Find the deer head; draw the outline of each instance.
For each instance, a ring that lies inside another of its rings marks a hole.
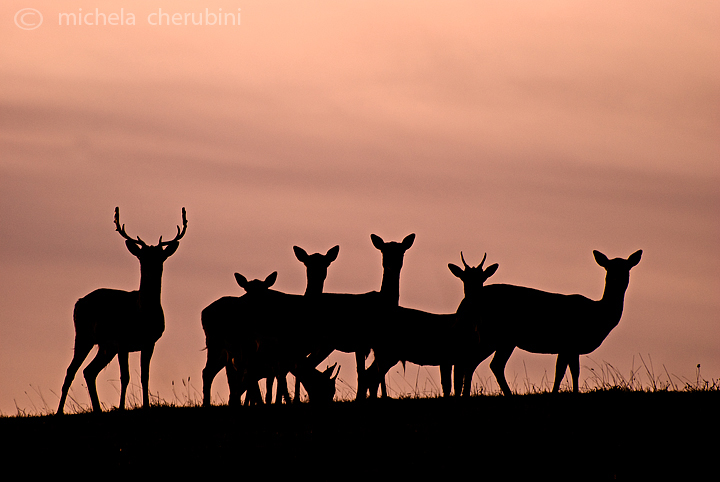
[[[327,276],[327,271],[330,264],[337,259],[339,251],[339,246],[337,245],[332,248],[324,255],[319,253],[309,254],[302,248],[293,245],[293,250],[297,259],[303,263],[306,267],[307,279],[306,295],[314,295],[322,293],[324,282]]]
[[[328,403],[333,401],[336,391],[336,380],[340,370],[336,362],[335,364],[326,368],[326,369],[319,378],[320,382],[318,387],[316,387],[317,391],[316,397],[320,403]]]
[[[497,263],[490,266],[486,269],[482,269],[486,258],[486,253],[479,265],[475,267],[469,266],[465,261],[461,251],[461,259],[463,263],[464,269],[457,266],[451,263],[447,266],[454,275],[463,281],[465,297],[476,296],[479,294],[484,282],[496,272],[499,266]]]
[[[606,270],[606,280],[605,291],[603,298],[608,299],[608,297],[614,298],[618,297],[622,298],[629,283],[629,271],[640,262],[642,254],[642,250],[638,250],[626,259],[620,258],[609,259],[601,252],[595,250],[593,253],[596,262]]]
[[[629,276],[629,271],[640,262],[642,254],[642,250],[639,250],[629,256],[627,260],[622,258],[608,259],[606,255],[594,249],[593,254],[596,261],[599,265],[606,269],[607,273],[616,273],[620,276]]]
[[[293,250],[298,260],[307,266],[312,265],[325,266],[326,269],[332,262],[336,260],[339,253],[339,245],[337,245],[332,248],[324,255],[317,253],[310,255],[302,248],[297,246],[293,246]]]
[[[160,265],[178,249],[180,240],[185,234],[187,227],[186,211],[184,207],[182,209],[182,215],[183,227],[177,226],[177,233],[174,239],[170,241],[163,241],[161,235],[157,245],[148,245],[138,236],[135,240],[126,233],[124,224],[120,225],[119,214],[119,207],[115,208],[114,222],[116,227],[116,231],[126,240],[127,249],[135,256],[139,259],[142,267],[144,262],[159,262]]]
[[[382,252],[382,264],[384,269],[389,270],[394,270],[399,271],[402,267],[404,254],[413,244],[415,237],[414,233],[405,237],[402,242],[385,242],[378,236],[374,234],[371,234],[371,240],[373,245]]]
[[[266,280],[259,280],[257,279],[249,281],[242,274],[238,273],[234,274],[237,283],[249,294],[257,294],[268,290],[275,282],[277,278],[277,272],[273,272],[264,279]]]

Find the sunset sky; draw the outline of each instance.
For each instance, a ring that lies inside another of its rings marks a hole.
[[[422,1],[154,0],[96,1],[4,0],[0,6],[0,413],[56,407],[65,371],[73,355],[72,309],[77,299],[100,287],[134,290],[139,286],[139,265],[113,227],[113,211],[117,205],[128,234],[150,242],[174,236],[185,206],[189,226],[176,254],[165,263],[162,298],[167,329],[155,348],[150,377],[150,390],[169,402],[188,389],[198,400],[205,357],[200,311],[220,296],[242,294],[232,275],[238,271],[251,280],[278,270],[277,290],[302,294],[306,275],[291,246],[298,245],[313,254],[340,244],[339,258],[330,266],[325,291],[357,293],[380,289],[381,255],[370,243],[371,232],[389,241],[417,234],[401,274],[401,305],[438,313],[454,312],[462,298],[462,283],[449,272],[447,263],[460,263],[460,250],[474,266],[487,251],[488,262],[501,265],[490,281],[601,298],[605,272],[591,256],[594,248],[614,259],[643,249],[642,262],[632,271],[622,321],[596,352],[581,358],[581,382],[608,363],[629,378],[632,369],[647,377],[641,358],[656,376],[680,385],[695,380],[698,363],[705,379],[720,379],[720,4],[716,1]],[[555,357],[516,351],[506,369],[508,381],[520,391],[552,380]],[[396,366],[390,384],[396,396],[440,382],[438,369],[409,367],[404,381]],[[98,377],[100,399],[108,408],[118,404],[119,371],[115,360]],[[123,14],[125,25],[58,25],[61,13],[81,13],[89,20]],[[329,360],[342,363],[340,392],[355,388],[354,358],[336,354]],[[240,25],[192,25],[192,18],[222,12],[241,17]],[[477,371],[475,381],[497,391],[486,360]],[[70,394],[83,404],[90,401],[80,371]],[[162,13],[190,20],[189,25],[151,25]],[[42,24],[28,31],[35,17],[15,14],[27,7],[43,13]],[[228,392],[222,373],[212,387],[218,404]],[[139,385],[139,355],[131,355],[131,383]]]

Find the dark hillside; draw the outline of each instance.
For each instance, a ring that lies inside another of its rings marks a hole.
[[[153,407],[149,410],[39,417],[0,418],[3,469],[17,468],[26,476],[112,470],[113,475],[153,474],[161,477],[189,475],[208,468],[215,478],[225,471],[222,467],[236,467],[237,479],[268,466],[273,479],[290,471],[323,473],[320,479],[355,477],[364,473],[371,475],[418,476],[425,480],[438,471],[466,472],[474,479],[640,480],[713,474],[717,475],[720,392],[665,392],[654,393],[609,391],[583,394],[526,395],[509,398],[480,396],[467,400],[407,399],[368,403],[337,402],[325,407],[300,406],[267,406],[244,408]]]

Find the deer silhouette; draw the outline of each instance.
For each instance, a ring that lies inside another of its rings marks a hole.
[[[642,251],[638,250],[626,259],[621,258],[609,259],[598,251],[593,251],[596,262],[606,270],[605,286],[602,298],[596,301],[577,294],[569,295],[546,292],[530,288],[504,284],[496,284],[483,287],[479,295],[474,291],[468,292],[466,283],[466,296],[458,310],[458,316],[478,319],[480,347],[475,361],[466,368],[462,395],[469,395],[469,378],[477,365],[494,353],[490,366],[504,394],[508,396],[512,393],[505,378],[504,372],[507,361],[516,347],[532,353],[558,354],[553,392],[557,392],[569,365],[573,384],[573,392],[578,392],[579,366],[579,356],[590,353],[599,347],[621,318],[623,310],[625,293],[628,287],[630,270],[640,262]]]
[[[468,320],[474,332],[473,337],[476,338],[479,330],[478,319],[483,320],[477,316],[462,316],[467,314],[478,313],[482,308],[484,282],[495,273],[500,266],[496,263],[484,270],[483,266],[487,257],[486,252],[479,266],[473,267],[467,264],[461,251],[461,260],[463,264],[463,268],[449,262],[448,267],[452,274],[459,278],[463,283],[464,297],[455,313],[459,325],[468,327]],[[454,384],[456,397],[462,394],[469,397],[473,373],[479,363],[473,363],[473,354],[470,354],[454,365]],[[450,375],[450,366],[441,367],[442,375],[449,379]],[[472,344],[471,351],[478,352],[482,347],[478,344]]]
[[[74,310],[75,341],[73,358],[67,370],[57,413],[62,415],[69,389],[77,371],[94,346],[98,345],[98,353],[83,372],[88,388],[94,412],[102,412],[96,388],[96,379],[99,373],[117,354],[120,367],[121,385],[119,409],[124,409],[127,386],[129,382],[128,353],[141,351],[141,379],[143,394],[143,407],[149,407],[149,367],[155,344],[164,332],[165,324],[161,301],[161,284],[163,264],[178,248],[180,239],[185,235],[187,224],[185,208],[182,208],[182,230],[178,225],[176,237],[170,241],[163,241],[161,236],[157,245],[148,245],[139,238],[133,239],[126,234],[124,225],[119,224],[119,207],[115,207],[114,220],[116,230],[126,241],[126,247],[140,262],[140,286],[138,291],[126,291],[102,288],[94,291],[77,301]]]
[[[333,401],[336,391],[336,381],[340,368],[337,363],[327,368],[321,372],[311,365],[309,361],[300,359],[290,368],[290,372],[298,379],[303,380],[303,384],[308,394],[309,402],[324,404]]]
[[[307,281],[306,288],[304,296],[309,297],[316,296],[322,293],[329,265],[336,259],[339,253],[339,245],[332,248],[324,255],[320,253],[309,254],[302,248],[297,246],[293,246],[293,250],[297,259],[305,265]],[[278,378],[278,382],[276,398],[276,403],[280,403],[281,399],[285,399],[286,403],[290,403],[290,398],[286,382],[286,376]],[[274,377],[266,377],[266,403],[272,403],[272,390]],[[295,389],[294,402],[299,401],[301,379],[295,376]],[[313,358],[311,354],[307,363],[313,367],[323,361],[316,356]]]
[[[276,338],[259,335],[256,340],[256,349],[249,352],[241,353],[235,352],[232,360],[234,369],[243,374],[240,378],[241,387],[247,387],[246,405],[263,403],[259,396],[259,391],[252,393],[257,389],[258,381],[263,378],[269,379],[276,378],[281,381],[291,372],[297,379],[301,379],[311,403],[325,403],[333,400],[335,393],[335,384],[339,369],[337,363],[321,372],[311,365],[308,359],[294,350],[294,341],[285,337]],[[241,393],[244,389],[240,388],[233,397],[237,397],[237,393]]]
[[[236,375],[232,367],[230,344],[255,336],[255,332],[247,332],[247,325],[242,324],[240,317],[247,308],[248,304],[238,300],[243,297],[223,297],[204,309],[202,313],[202,324],[206,335],[207,361],[203,371],[204,405],[210,405],[212,381],[219,371],[225,368],[232,394],[230,399],[237,401],[245,389],[232,389],[239,384],[233,379]],[[309,255],[302,248],[295,246],[294,251],[297,258],[306,265],[307,281],[305,296],[321,293],[329,265],[336,259],[339,252],[339,246],[332,247],[325,255],[317,253]],[[261,296],[275,283],[278,272],[274,272],[263,281],[257,280],[249,281],[239,273],[235,274],[236,281],[250,295]],[[286,402],[290,401],[285,376],[278,379],[278,403],[283,397]],[[266,378],[266,402],[271,403],[274,375]],[[250,386],[246,403],[258,403],[259,392]],[[295,381],[301,380],[297,376]],[[296,387],[296,401],[298,392]],[[246,330],[243,334],[240,330]],[[316,364],[323,360],[318,360]]]
[[[206,339],[206,348],[207,354],[206,365],[202,371],[203,387],[203,406],[210,406],[212,382],[219,371],[225,368],[232,402],[239,401],[242,394],[246,389],[242,388],[241,378],[233,364],[233,353],[254,352],[257,348],[253,332],[245,325],[239,317],[245,305],[249,304],[248,297],[253,296],[261,297],[275,282],[277,278],[277,272],[273,272],[263,280],[253,280],[249,281],[242,275],[238,273],[234,274],[237,283],[246,291],[246,295],[240,297],[226,296],[215,301],[201,311],[201,320]],[[249,398],[258,401],[262,401],[258,387],[251,384],[247,388]]]
[[[263,378],[276,378],[283,382],[288,372],[302,380],[312,402],[330,401],[334,398],[337,364],[320,373],[305,357],[307,342],[288,327],[293,321],[286,322],[282,315],[291,318],[286,312],[266,308],[277,304],[296,302],[290,309],[295,313],[302,313],[303,306],[296,304],[305,297],[297,295],[289,295],[269,289],[277,279],[276,271],[263,280],[248,280],[241,274],[235,273],[236,282],[247,292],[243,297],[222,297],[203,310],[201,317],[206,339],[207,359],[203,374],[203,406],[211,405],[211,389],[212,381],[219,371],[225,368],[230,390],[229,405],[239,405],[242,394],[247,392],[246,405],[263,403],[257,382]]]
[[[335,350],[356,354],[359,387],[363,382],[364,362],[371,349],[371,340],[378,327],[386,319],[385,313],[389,307],[397,306],[399,290],[399,276],[404,252],[412,245],[414,238],[414,234],[406,237],[402,243],[390,242],[386,243],[376,236],[372,236],[373,243],[383,254],[383,281],[380,292],[372,292],[360,294],[322,293],[314,296],[294,295],[266,289],[237,298],[231,297],[221,298],[203,310],[202,317],[208,351],[208,360],[203,373],[204,404],[210,405],[210,386],[215,375],[233,358],[238,372],[244,373],[246,364],[240,357],[233,357],[232,352],[253,354],[252,346],[262,339],[269,340],[268,344],[286,343],[292,353],[291,359],[294,363],[310,354],[320,360],[324,359]],[[239,403],[239,397],[233,395],[234,375],[229,375],[230,392],[230,403]],[[359,389],[357,398],[365,398],[366,390]],[[211,348],[211,343],[226,347],[222,349]]]
[[[323,294],[315,298],[315,314],[322,312],[335,320],[333,326],[327,326],[323,331],[326,335],[327,349],[314,352],[318,358],[327,356],[335,349],[347,353],[355,352],[357,375],[357,387],[356,400],[366,399],[368,387],[365,377],[365,361],[373,348],[372,341],[387,323],[391,322],[392,311],[399,305],[399,281],[405,253],[414,243],[415,233],[407,235],[401,242],[386,242],[379,236],[371,233],[371,241],[374,247],[381,251],[383,272],[380,292],[372,292],[361,294]],[[383,396],[387,396],[385,381],[381,379],[380,385]]]
[[[418,365],[440,366],[443,396],[450,396],[452,389],[451,375],[454,366],[456,375],[455,388],[456,396],[461,391],[464,368],[474,357],[479,347],[477,332],[477,320],[472,317],[459,318],[456,313],[446,314],[436,314],[414,309],[398,307],[393,314],[392,321],[374,343],[375,360],[368,370],[375,378],[372,382],[370,394],[374,395],[380,382],[384,379],[389,369],[400,361],[404,366],[408,362]],[[484,283],[498,268],[497,263],[483,270],[484,258],[480,265],[474,268],[467,265],[461,255],[465,269],[452,264],[448,264],[449,270],[464,282],[466,294],[470,289],[478,294]]]

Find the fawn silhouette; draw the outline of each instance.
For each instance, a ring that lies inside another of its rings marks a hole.
[[[408,362],[420,365],[440,366],[443,396],[450,396],[452,389],[452,370],[454,366],[456,375],[455,394],[459,394],[462,387],[463,368],[473,359],[479,347],[477,332],[477,320],[472,317],[459,318],[456,313],[446,314],[435,314],[413,309],[398,307],[393,316],[392,321],[374,344],[375,359],[368,372],[372,374],[371,397],[377,392],[377,387],[385,377],[389,369],[400,361],[404,366]],[[497,270],[497,263],[483,270],[484,259],[476,269],[468,266],[463,258],[464,270],[452,264],[447,265],[453,274],[463,280],[466,293],[470,290],[480,291],[485,281]]]
[[[309,254],[302,248],[297,246],[293,246],[293,250],[297,259],[305,265],[307,281],[306,288],[304,296],[315,296],[322,293],[329,265],[336,260],[339,253],[339,245],[332,248],[324,255],[320,253]],[[277,379],[278,381],[276,399],[276,403],[280,403],[281,399],[285,399],[286,403],[290,403],[290,397],[288,391],[286,380],[286,376]],[[266,403],[272,403],[272,390],[274,377],[268,377],[266,380]],[[301,379],[295,376],[295,390],[294,401],[299,402]],[[314,357],[310,354],[307,363],[313,367],[323,361],[316,356]]]
[[[512,394],[504,375],[504,369],[509,358],[516,347],[532,353],[558,354],[553,392],[558,392],[561,381],[569,365],[573,384],[573,392],[578,392],[579,366],[579,356],[590,353],[599,347],[614,327],[618,325],[623,311],[625,293],[629,284],[629,271],[640,262],[642,251],[638,250],[626,259],[621,258],[609,259],[598,251],[593,251],[596,262],[606,270],[605,286],[602,298],[596,301],[577,294],[569,295],[551,293],[529,288],[504,284],[496,284],[483,287],[479,295],[467,293],[458,311],[458,316],[478,319],[480,347],[475,360],[466,368],[463,395],[469,395],[469,378],[479,363],[495,352],[490,366],[504,394]]]
[[[88,388],[94,412],[101,412],[96,386],[96,379],[99,373],[117,354],[120,367],[121,385],[119,409],[124,409],[127,386],[129,381],[128,352],[141,351],[141,379],[143,394],[143,407],[149,407],[149,367],[155,344],[164,332],[165,324],[161,301],[161,281],[164,261],[176,251],[187,229],[186,208],[182,208],[182,230],[178,225],[176,237],[170,241],[163,241],[161,236],[157,245],[148,245],[139,238],[133,239],[126,234],[124,225],[119,224],[119,207],[115,207],[114,219],[116,230],[126,241],[126,247],[140,262],[140,286],[138,291],[126,291],[102,288],[94,291],[77,301],[74,310],[75,341],[73,358],[67,370],[57,413],[62,415],[69,389],[77,371],[94,346],[98,344],[98,353],[83,372]]]

